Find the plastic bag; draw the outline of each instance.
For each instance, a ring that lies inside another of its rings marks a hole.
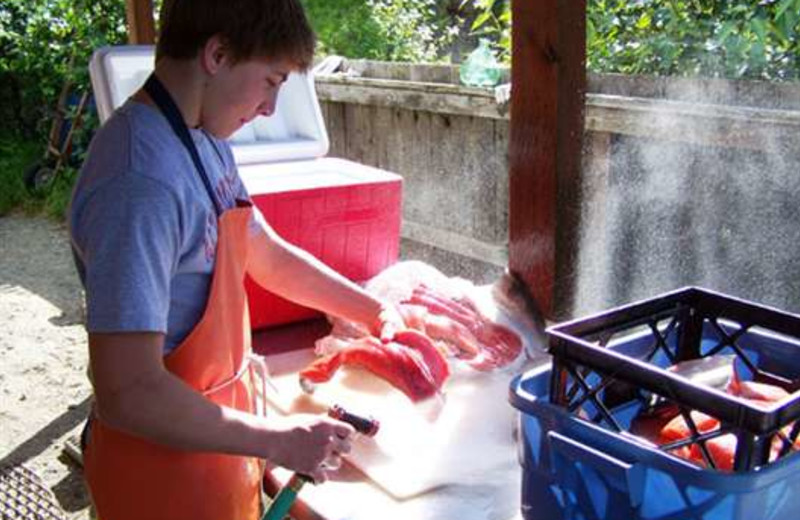
[[[501,73],[499,65],[487,39],[481,39],[478,46],[466,59],[461,65],[460,70],[460,76],[461,82],[465,85],[471,86],[488,87],[497,85],[500,80]]]

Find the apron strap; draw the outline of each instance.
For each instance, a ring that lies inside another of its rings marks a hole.
[[[154,73],[149,76],[144,85],[144,89],[166,118],[175,133],[189,153],[207,192],[213,204],[218,217],[222,215],[223,211],[215,195],[206,171],[203,165],[196,147],[192,139],[184,119],[172,97]]]

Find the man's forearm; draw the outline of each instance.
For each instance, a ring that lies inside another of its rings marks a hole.
[[[249,272],[255,281],[272,292],[302,305],[317,309],[326,313],[353,320],[369,325],[373,323],[381,310],[381,302],[369,294],[356,284],[332,269],[309,253],[277,238],[278,242],[268,243],[264,238],[255,248],[252,262]]]
[[[96,403],[96,412],[101,420],[110,427],[180,450],[224,453],[264,458],[276,464],[323,479],[319,464],[329,453],[333,441],[342,454],[348,448],[332,436],[346,437],[353,428],[328,418],[302,414],[284,418],[276,415],[266,418],[215,404],[166,369],[162,358],[163,335],[156,333],[115,333],[107,334],[89,333],[90,354]]]
[[[176,377],[165,371],[161,374],[141,381],[113,394],[97,394],[98,414],[109,426],[169,447],[193,451],[221,452],[231,454],[257,456],[267,458],[271,434],[264,419],[241,411],[217,405],[205,398]]]

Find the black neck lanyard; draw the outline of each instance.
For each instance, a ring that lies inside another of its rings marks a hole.
[[[189,153],[207,192],[215,208],[217,216],[221,216],[223,211],[215,195],[211,184],[196,147],[181,113],[170,94],[154,74],[150,74],[144,85],[144,89],[167,119],[170,125]]]

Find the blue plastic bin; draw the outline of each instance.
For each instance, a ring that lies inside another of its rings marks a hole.
[[[700,468],[621,434],[612,432],[572,416],[564,410],[548,402],[549,370],[545,368],[516,377],[511,383],[511,402],[520,412],[519,458],[522,468],[522,515],[527,520],[649,519],[758,520],[777,519],[786,520],[800,518],[800,457],[790,456],[760,470],[742,474],[725,473]]]
[[[737,520],[800,519],[800,454],[791,454],[750,471],[726,472],[698,467],[637,438],[626,431],[632,417],[631,403],[618,407],[616,418],[622,427],[621,431],[580,418],[563,406],[552,403],[549,394],[553,385],[550,367],[542,367],[513,378],[510,388],[510,402],[519,412],[519,458],[522,469],[522,513],[525,520],[667,519]],[[747,332],[737,336],[736,347],[761,368],[795,381],[800,375],[800,344],[791,335],[771,333],[785,321],[771,321],[777,311],[769,310],[765,319],[771,326],[766,328],[748,325]],[[653,338],[646,332],[627,336],[610,344],[609,349],[640,365],[646,361],[665,366],[672,360],[652,355]],[[702,327],[698,352],[715,352],[715,332]],[[621,329],[612,312],[599,320],[611,328]],[[589,330],[577,321],[565,328]],[[781,413],[794,413],[794,404],[790,403]],[[600,329],[589,327],[595,335]],[[680,341],[667,339],[664,344]],[[621,314],[630,313],[630,306]],[[672,338],[684,337],[677,333]],[[641,322],[640,315],[633,320]]]

